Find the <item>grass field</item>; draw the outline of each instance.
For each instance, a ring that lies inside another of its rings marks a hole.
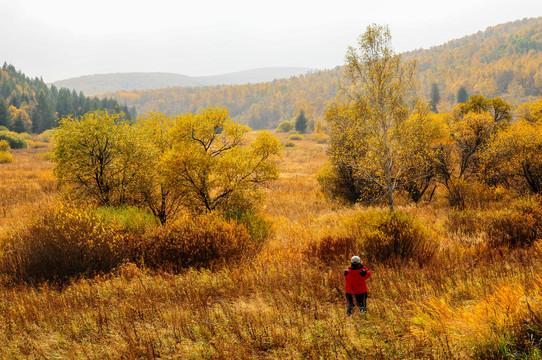
[[[326,145],[307,141],[295,141],[296,146],[285,148],[280,165],[281,177],[265,191],[263,212],[273,225],[273,234],[258,253],[237,262],[209,269],[190,269],[179,274],[153,271],[128,263],[107,274],[76,280],[63,287],[45,284],[36,286],[4,284],[0,286],[0,358],[5,359],[400,359],[507,359],[542,359],[542,241],[523,247],[486,246],[488,235],[482,231],[466,232],[449,230],[451,211],[440,193],[430,204],[410,205],[405,200],[398,210],[419,220],[438,244],[437,254],[428,261],[401,261],[366,263],[373,275],[369,281],[369,311],[365,319],[358,314],[349,319],[345,315],[344,282],[343,271],[349,264],[349,256],[329,262],[309,250],[325,236],[336,236],[344,232],[344,219],[367,210],[359,206],[348,206],[328,201],[319,190],[315,175],[326,159]],[[0,239],[6,240],[12,230],[24,226],[32,214],[60,202],[46,148],[13,151],[14,163],[0,165]]]

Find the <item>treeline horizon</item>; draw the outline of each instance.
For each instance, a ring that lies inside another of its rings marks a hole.
[[[60,119],[70,115],[81,116],[89,112],[100,110],[107,110],[113,113],[124,113],[126,118],[130,119],[136,115],[134,108],[130,109],[125,105],[119,105],[118,101],[112,98],[105,97],[101,99],[97,97],[87,97],[82,92],[78,93],[74,90],[63,88],[58,89],[55,85],[49,86],[40,78],[30,79],[21,70],[17,70],[14,65],[5,63],[0,70],[0,125],[11,131],[19,133],[41,133],[57,126]]]

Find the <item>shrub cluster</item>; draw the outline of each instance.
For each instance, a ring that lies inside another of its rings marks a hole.
[[[293,129],[294,126],[291,121],[285,120],[284,119],[279,125],[276,130],[276,132],[279,132],[286,133]]]
[[[96,213],[103,221],[120,227],[127,232],[142,236],[144,234],[160,224],[159,220],[150,212],[134,206],[123,206],[119,207],[107,206],[96,208]]]
[[[288,139],[291,140],[302,140],[304,139],[303,135],[299,134],[292,134],[288,136]]]
[[[235,220],[239,224],[245,227],[249,234],[252,241],[257,245],[262,245],[264,241],[271,237],[273,230],[271,221],[261,214],[251,209],[242,209],[240,210],[230,211],[223,214],[224,218],[228,220]]]
[[[117,229],[102,222],[92,210],[84,210],[71,206],[62,206],[54,210],[47,210],[41,215],[32,220],[27,227],[13,233],[5,246],[0,264],[1,271],[6,274],[15,282],[39,283],[45,281],[64,282],[74,277],[84,275],[91,276],[100,272],[106,272],[117,266],[123,259],[124,246],[127,242],[123,233]]]
[[[313,133],[308,136],[309,140],[314,141],[320,144],[325,144],[329,142],[330,136],[326,134],[322,133]]]
[[[142,245],[141,252],[145,265],[152,268],[165,269],[171,271],[177,271],[183,268],[194,267],[208,267],[228,261],[240,259],[243,255],[251,252],[255,247],[246,228],[234,221],[227,221],[214,214],[192,217],[187,215],[168,225],[156,229],[153,233],[149,234]]]
[[[289,141],[285,143],[285,147],[295,147],[295,143],[294,143],[290,141]]]
[[[472,210],[460,210],[451,213],[448,220],[448,227],[450,231],[461,233],[468,235],[481,234],[485,235],[489,244],[493,246],[504,246],[517,247],[528,246],[542,238],[542,198],[538,195],[515,200],[508,208],[493,210],[478,211]]]
[[[250,216],[244,214],[239,220],[226,220],[215,213],[193,217],[187,215],[164,227],[158,225],[157,219],[138,209],[130,208],[115,208],[82,209],[72,205],[64,205],[56,209],[46,209],[42,214],[35,216],[25,228],[15,230],[3,241],[0,251],[0,272],[9,278],[14,283],[23,283],[35,284],[43,282],[64,283],[76,278],[108,272],[128,261],[145,267],[175,271],[190,267],[210,267],[240,259],[258,249],[258,241],[262,242],[271,232],[269,223],[256,215]],[[242,226],[239,222],[247,223]]]
[[[431,258],[435,253],[437,249],[437,243],[431,233],[422,223],[412,216],[396,211],[391,212],[389,211],[367,210],[369,211],[360,212],[346,219],[347,234],[358,241],[361,249],[368,260],[386,262],[398,260],[415,260],[422,264]]]
[[[0,140],[4,140],[7,141],[11,149],[18,149],[27,148],[28,144],[25,138],[25,134],[19,134],[14,132],[8,131],[0,131]]]
[[[437,249],[437,243],[428,229],[416,219],[409,215],[397,211],[377,210],[372,209],[363,212],[359,212],[345,219],[342,229],[335,235],[325,235],[316,242],[309,245],[307,252],[311,257],[315,257],[327,264],[331,264],[336,261],[344,261],[354,255],[359,254],[369,261],[376,261],[384,263],[392,263],[396,261],[403,261],[414,260],[421,264],[433,257]]]
[[[47,130],[42,133],[35,136],[34,139],[36,141],[45,143],[49,143],[51,142],[55,132],[54,128],[49,130]]]

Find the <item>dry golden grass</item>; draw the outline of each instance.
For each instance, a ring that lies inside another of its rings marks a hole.
[[[53,164],[44,155],[50,148],[30,148],[28,149],[11,150],[14,160],[12,163],[0,164],[0,228],[7,226],[19,224],[24,220],[28,213],[45,205],[54,203],[57,195],[56,188],[56,179],[53,174]]]
[[[374,275],[369,281],[369,312],[366,319],[345,317],[343,268],[348,265],[348,258],[341,264],[325,266],[316,259],[307,258],[307,247],[324,236],[341,233],[344,218],[364,209],[329,202],[320,193],[314,175],[326,158],[325,145],[303,140],[284,150],[280,179],[266,190],[264,213],[273,221],[274,235],[257,255],[239,264],[208,270],[188,270],[181,274],[155,273],[127,263],[109,274],[76,281],[61,289],[45,284],[37,287],[0,285],[0,358],[15,359],[39,358],[88,359],[410,359],[524,358],[537,359],[541,358],[542,324],[541,240],[526,249],[493,249],[458,240],[446,231],[446,219],[450,210],[435,204],[414,206],[405,204],[400,210],[420,219],[435,232],[441,244],[440,254],[424,266],[408,262],[394,265],[367,264]],[[0,236],[15,223],[22,224],[27,213],[45,203],[54,203],[56,195],[51,163],[36,155],[44,148],[15,152],[15,162],[0,167],[1,184],[0,203],[4,212],[0,222]]]

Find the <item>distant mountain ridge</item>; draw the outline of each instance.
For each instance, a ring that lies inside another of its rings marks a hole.
[[[260,68],[230,73],[208,76],[190,76],[173,73],[159,72],[154,72],[148,73],[142,72],[99,74],[89,75],[62,80],[57,81],[52,84],[58,87],[63,87],[76,90],[78,92],[82,91],[85,95],[95,95],[108,93],[123,90],[133,90],[154,89],[172,87],[208,86],[221,85],[238,85],[252,83],[259,83],[272,81],[276,79],[282,79],[307,73],[313,69],[298,67],[271,67],[269,68]]]

